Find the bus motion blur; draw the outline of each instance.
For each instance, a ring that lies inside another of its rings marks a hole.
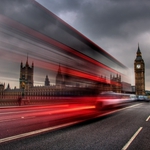
[[[95,108],[98,110],[108,109],[110,108],[114,108],[122,105],[123,104],[130,102],[136,101],[137,100],[137,96],[133,94],[117,93],[110,91],[106,91],[108,92],[104,92],[100,93],[97,99],[95,104]]]

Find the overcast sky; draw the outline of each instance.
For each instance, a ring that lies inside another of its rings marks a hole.
[[[150,37],[150,18],[149,20],[150,12],[150,0],[145,0],[141,2],[140,0],[127,0],[125,1],[117,0],[53,0],[35,0],[73,27],[114,57],[130,69],[129,74],[131,78],[131,84],[134,85],[135,84],[134,77],[134,63],[139,42],[140,49],[142,53],[142,56],[145,62],[146,70],[145,68],[146,76],[146,89],[150,91],[150,81],[149,83],[150,75],[149,60],[150,45],[149,41]],[[43,53],[43,48],[49,49],[49,47],[43,47],[38,45],[41,43],[36,43],[30,39],[27,39],[26,36],[19,35],[14,35],[13,30],[7,30],[0,26],[0,82],[7,84],[11,82],[12,88],[19,85],[18,81],[19,81],[20,74],[19,70],[21,61],[26,62],[27,54],[29,54],[29,64],[31,65],[33,61],[35,65],[34,76],[34,83],[39,84],[44,84],[45,77],[47,72],[53,84],[55,80],[52,81],[50,72],[41,71],[42,67],[36,66],[39,62],[35,62],[39,55],[40,56],[46,59],[50,55],[47,52]],[[44,32],[45,30],[50,28],[50,32],[53,36],[57,35],[53,30],[55,23],[52,27],[48,21],[50,21],[41,15],[36,9],[36,7],[33,7],[29,4],[28,6],[27,0],[23,1],[17,0],[5,0],[5,2],[1,2],[0,9],[0,13],[13,17],[18,21],[33,29],[35,27],[37,31]],[[65,41],[64,34],[59,34]],[[40,73],[36,72],[40,69]],[[71,38],[71,43],[74,40]],[[52,76],[56,76],[56,73]],[[38,29],[36,28],[41,27]]]
[[[39,3],[48,9],[87,37],[117,59],[118,60],[131,69],[131,84],[134,85],[134,62],[139,42],[140,49],[142,53],[142,56],[145,62],[146,70],[145,68],[146,76],[146,89],[150,91],[150,81],[149,83],[150,75],[150,70],[149,66],[150,62],[150,29],[150,1],[148,0],[140,1],[142,0],[126,0],[124,1],[118,0],[62,0],[37,0]]]

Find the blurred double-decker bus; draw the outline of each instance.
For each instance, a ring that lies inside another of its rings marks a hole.
[[[18,59],[14,60],[19,63],[20,59],[28,54],[34,63],[35,67],[38,68],[37,74],[34,73],[34,79],[38,81],[38,78],[41,74],[40,70],[48,71],[52,73],[55,90],[53,90],[54,95],[65,96],[69,95],[70,96],[95,96],[101,92],[106,91],[113,91],[121,94],[121,81],[128,82],[128,75],[127,77],[128,68],[109,54],[104,50],[82,34],[48,10],[35,1],[31,0],[27,0],[22,2],[18,1],[5,0],[0,6],[0,46],[1,50],[5,50],[6,53],[12,53],[16,55]],[[30,89],[27,89],[29,93],[33,96]],[[34,87],[27,87],[32,89],[32,92]]]

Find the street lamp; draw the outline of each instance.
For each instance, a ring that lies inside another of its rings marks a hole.
[[[25,93],[24,89],[25,91],[25,82],[23,82],[22,81],[21,86],[23,90],[22,93],[22,97],[24,98]]]

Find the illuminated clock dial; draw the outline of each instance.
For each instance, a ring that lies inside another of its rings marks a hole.
[[[142,67],[140,66],[142,65],[138,64],[136,66],[138,69]]]

